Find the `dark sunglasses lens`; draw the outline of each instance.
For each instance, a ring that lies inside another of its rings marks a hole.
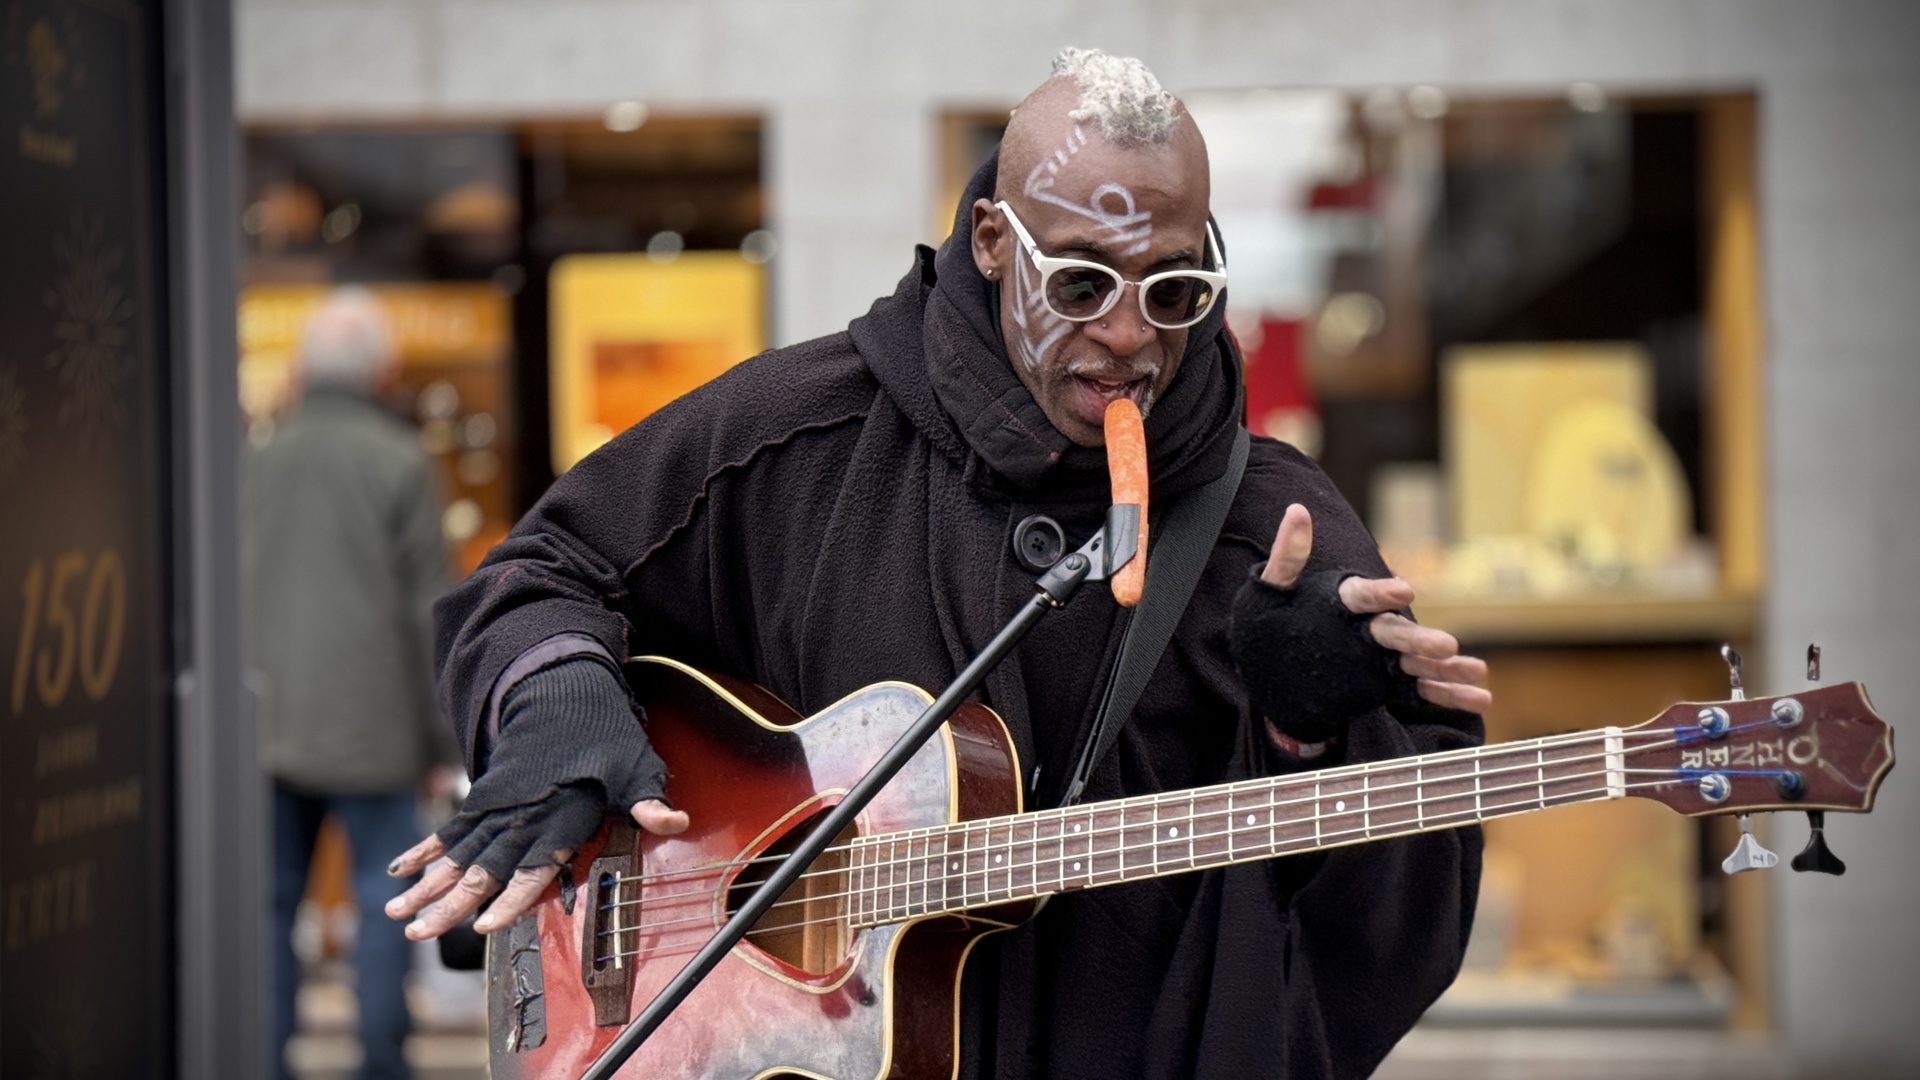
[[[1046,284],[1048,305],[1058,314],[1069,319],[1089,319],[1098,315],[1108,304],[1117,284],[1110,274],[1090,268],[1070,267],[1053,272],[1048,278]]]
[[[1211,307],[1214,294],[1212,285],[1202,278],[1185,276],[1171,276],[1156,281],[1145,291],[1145,304],[1150,320],[1160,324],[1183,325],[1198,319]]]

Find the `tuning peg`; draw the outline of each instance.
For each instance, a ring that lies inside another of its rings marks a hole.
[[[1741,813],[1738,817],[1741,836],[1734,850],[1722,863],[1723,871],[1729,875],[1757,869],[1767,869],[1776,866],[1779,860],[1777,855],[1759,844],[1752,835],[1749,828],[1749,816]]]
[[[1806,655],[1806,677],[1808,682],[1817,683],[1821,680],[1820,668],[1821,654],[1821,647],[1816,643],[1810,643],[1807,648]]]
[[[1745,700],[1742,678],[1742,659],[1739,653],[1732,648],[1730,644],[1723,644],[1719,653],[1729,668],[1730,688],[1730,700]]]
[[[1814,871],[1839,876],[1846,872],[1846,864],[1832,853],[1824,838],[1824,811],[1807,811],[1812,833],[1804,850],[1792,859],[1790,864],[1796,872]]]

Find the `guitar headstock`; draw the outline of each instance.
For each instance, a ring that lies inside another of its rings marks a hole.
[[[1766,698],[1673,705],[1658,717],[1624,733],[1623,754],[1628,794],[1653,799],[1689,816],[1787,810],[1867,812],[1871,809],[1880,781],[1893,765],[1892,730],[1874,711],[1860,682],[1849,682]]]

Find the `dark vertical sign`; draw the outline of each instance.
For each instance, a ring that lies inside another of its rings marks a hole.
[[[0,1059],[0,1076],[60,1078],[162,1076],[173,1070],[173,858],[166,526],[166,298],[163,289],[165,167],[158,4],[93,0],[9,0],[0,11],[0,402]]]

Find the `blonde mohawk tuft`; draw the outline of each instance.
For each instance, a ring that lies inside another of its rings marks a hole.
[[[1097,120],[1104,139],[1120,146],[1167,142],[1180,118],[1178,100],[1163,88],[1152,72],[1139,59],[1114,57],[1098,49],[1064,48],[1053,61],[1052,75],[1073,77],[1081,93],[1079,106],[1068,114],[1075,120]]]

